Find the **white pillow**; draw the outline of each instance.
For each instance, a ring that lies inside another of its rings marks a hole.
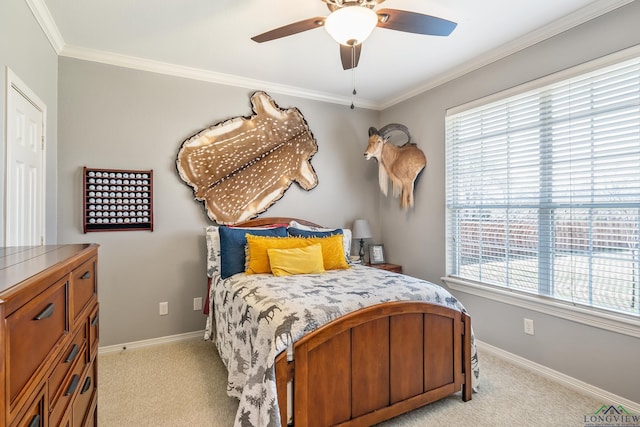
[[[211,278],[217,275],[220,276],[221,260],[220,239],[218,230],[218,226],[209,226],[205,227],[205,231],[207,250],[207,276]]]
[[[295,221],[291,221],[288,226],[295,228],[308,231],[317,231],[328,232],[338,230],[342,230],[343,238],[343,245],[346,259],[349,260],[351,249],[352,238],[352,234],[350,229],[342,228],[327,228],[311,226],[301,224]]]

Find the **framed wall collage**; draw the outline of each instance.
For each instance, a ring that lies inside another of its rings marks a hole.
[[[153,170],[132,170],[100,169],[83,167],[83,232],[144,230],[153,231]]]

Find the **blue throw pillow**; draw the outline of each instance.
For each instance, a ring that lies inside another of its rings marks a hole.
[[[222,225],[219,229],[221,256],[221,269],[220,273],[223,280],[224,279],[238,273],[245,271],[245,246],[247,243],[246,234],[265,236],[284,237],[288,236],[286,227],[279,227],[268,229],[240,228],[233,228]]]
[[[313,237],[327,237],[333,235],[343,235],[342,229],[337,229],[329,231],[320,231],[306,230],[290,227],[289,226],[288,231],[289,235],[296,237],[306,237],[304,238]]]

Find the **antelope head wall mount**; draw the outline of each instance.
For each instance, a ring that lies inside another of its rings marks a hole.
[[[388,189],[388,180],[391,179],[394,198],[401,196],[400,205],[402,209],[406,210],[414,205],[414,195],[413,195],[415,180],[426,165],[427,161],[425,153],[412,142],[410,132],[404,124],[391,123],[378,130],[374,127],[369,127],[369,139],[364,155],[367,160],[374,158],[378,161],[379,169],[378,174],[380,190],[387,197]],[[404,145],[398,146],[388,142],[390,135],[394,130],[406,134],[407,141]]]

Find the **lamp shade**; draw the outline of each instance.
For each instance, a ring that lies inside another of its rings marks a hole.
[[[370,8],[363,6],[353,5],[355,6],[345,6],[332,12],[325,20],[325,29],[337,42],[343,45],[356,45],[362,43],[371,33],[377,24],[378,18],[375,12]]]
[[[367,239],[372,237],[372,234],[370,226],[367,220],[363,219],[356,219],[354,222],[352,232],[352,239]]]

